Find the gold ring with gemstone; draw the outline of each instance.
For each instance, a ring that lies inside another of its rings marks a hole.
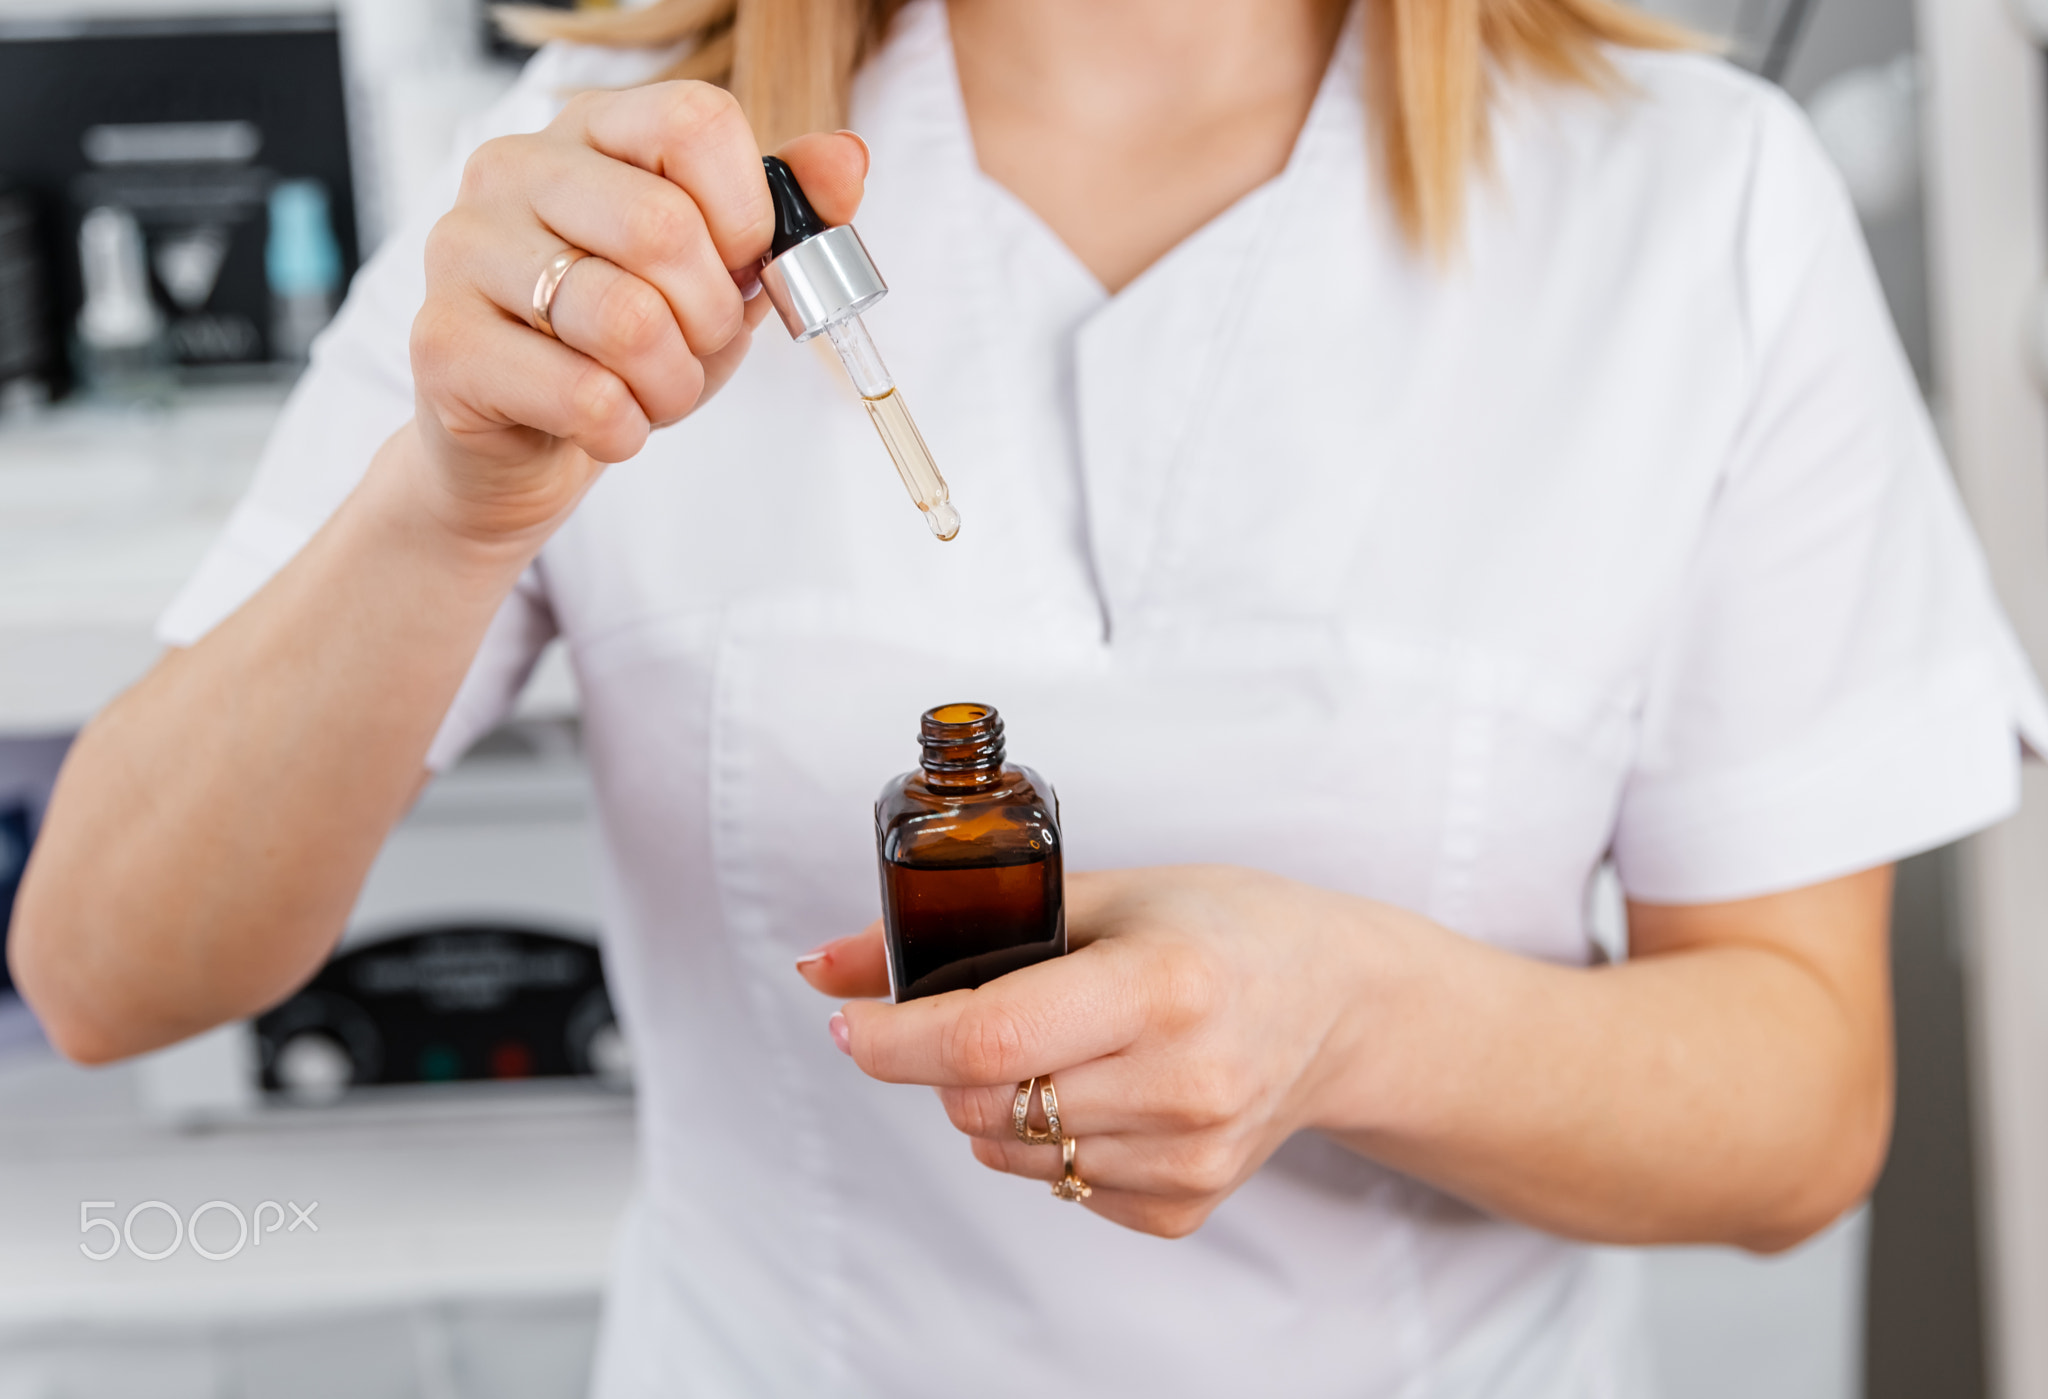
[[[1057,1095],[1050,1074],[1020,1082],[1012,1106],[1012,1121],[1014,1136],[1025,1144],[1057,1144],[1063,1140]],[[1028,1121],[1033,1088],[1038,1090],[1047,1121],[1048,1130],[1040,1131],[1031,1127]]]
[[[1056,1198],[1074,1202],[1085,1201],[1092,1193],[1092,1187],[1078,1175],[1075,1163],[1077,1143],[1075,1138],[1069,1136],[1062,1139],[1063,1172],[1061,1178],[1052,1183],[1051,1192]]]
[[[562,281],[570,267],[591,254],[574,247],[568,247],[555,255],[544,267],[535,285],[532,298],[532,320],[535,328],[552,338],[559,338],[552,325],[551,314],[552,303]]]

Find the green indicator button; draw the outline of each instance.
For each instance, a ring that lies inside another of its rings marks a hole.
[[[453,1081],[461,1076],[462,1068],[461,1057],[454,1049],[445,1045],[435,1044],[424,1048],[419,1055],[419,1076],[421,1080],[431,1082]]]

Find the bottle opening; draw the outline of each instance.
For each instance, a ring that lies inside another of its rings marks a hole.
[[[968,702],[958,702],[935,707],[923,714],[920,726],[921,764],[929,780],[936,786],[983,786],[993,782],[1003,766],[1006,752],[1002,719],[991,705]]]

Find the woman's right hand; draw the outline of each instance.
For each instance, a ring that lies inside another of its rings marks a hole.
[[[767,305],[766,297],[743,298],[774,232],[773,213],[755,138],[736,102],[720,88],[697,82],[666,82],[637,88],[579,94],[539,133],[499,138],[479,147],[465,168],[456,205],[435,225],[426,248],[427,297],[412,329],[411,350],[428,506],[446,528],[480,542],[533,543],[559,525],[603,467],[637,454],[652,429],[685,417],[733,374]],[[840,132],[799,137],[781,151],[827,223],[849,222],[860,198],[868,154],[857,136]],[[548,261],[568,246],[589,252],[562,277],[550,309],[557,340],[534,328],[530,320],[535,282]]]
[[[469,161],[455,208],[436,226],[426,250],[427,294],[413,331],[416,417],[374,456],[363,485],[259,592],[193,646],[175,651],[92,721],[72,747],[21,889],[6,949],[18,984],[63,1052],[91,1063],[141,1052],[277,1004],[326,960],[389,830],[422,786],[424,756],[519,571],[602,469],[640,449],[652,425],[684,416],[735,370],[767,299],[740,295],[772,238],[772,209],[755,139],[730,97],[702,84],[674,83],[577,96],[544,132],[490,142]],[[813,134],[783,151],[823,217],[844,222],[857,206],[867,158],[858,137]],[[569,268],[551,307],[559,342],[528,323],[533,286],[548,261],[570,245],[592,253]]]

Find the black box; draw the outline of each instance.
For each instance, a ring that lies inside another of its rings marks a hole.
[[[91,207],[106,202],[127,208],[140,223],[149,256],[151,291],[165,318],[171,349],[187,376],[262,364],[271,359],[272,300],[265,270],[268,192],[282,179],[316,179],[325,188],[345,286],[358,261],[340,47],[332,15],[270,15],[218,19],[0,23],[0,187],[24,191],[44,212],[51,278],[48,312],[60,337],[72,333],[83,298],[77,251],[78,222]]]

